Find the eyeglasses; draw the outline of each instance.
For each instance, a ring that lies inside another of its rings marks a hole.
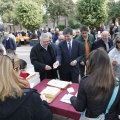
[[[14,58],[12,56],[8,55],[2,55],[8,57],[11,61],[13,65],[13,69],[14,67]]]

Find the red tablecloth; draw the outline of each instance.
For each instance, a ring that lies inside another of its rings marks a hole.
[[[63,91],[52,101],[53,102],[49,104],[50,107],[52,112],[56,114],[61,115],[66,117],[71,118],[75,120],[79,120],[80,116],[80,113],[75,110],[71,104],[61,102],[60,100],[64,95],[68,93],[66,88],[65,90],[61,90]],[[37,89],[38,92],[40,92],[45,88],[47,83],[47,82],[50,80],[46,79],[42,81],[36,86],[33,88]],[[73,83],[71,83],[73,84],[67,87],[73,87],[75,91],[75,92],[71,94],[75,95],[78,90],[78,88],[79,84]]]

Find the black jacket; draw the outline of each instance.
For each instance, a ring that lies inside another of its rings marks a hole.
[[[45,59],[47,59],[47,56],[45,56],[44,52],[43,48],[44,49],[40,44],[39,42],[37,45],[32,48],[30,55],[31,63],[33,64],[35,71],[40,73],[41,80],[47,78],[48,78],[47,73],[47,71],[45,69],[46,64],[45,63]],[[53,63],[56,62],[57,50],[57,46],[53,45],[55,44],[50,44],[48,47],[49,51],[50,51],[53,62]],[[57,70],[55,69],[50,70],[53,71],[54,75],[55,73],[55,78],[57,78],[56,74],[57,76]],[[52,65],[51,67],[53,67]]]
[[[28,89],[24,89],[23,96],[20,98],[15,98],[17,99],[12,98],[8,98],[3,102],[0,101],[0,120],[51,120],[52,118],[52,114],[46,101],[42,101],[39,94],[35,91],[37,90]]]
[[[85,85],[88,79],[85,78],[87,77],[83,78],[80,82],[78,93],[77,97],[74,96],[70,99],[72,104],[77,111],[82,112],[86,110],[86,116],[92,118],[97,118],[100,114],[105,113],[107,107],[109,102],[112,95],[112,91],[113,92],[112,90],[108,98],[104,101],[94,102],[96,103],[91,103],[89,99],[87,98],[92,97],[88,89],[87,90],[87,86]],[[119,114],[120,116],[120,88],[119,88],[117,96],[114,102],[109,111],[106,115],[105,117],[107,118],[104,120],[119,120],[118,117]]]
[[[101,39],[99,40],[94,42],[92,46],[92,50],[94,50],[100,47],[104,48],[104,50],[108,52],[106,49],[106,46],[103,40]],[[109,48],[111,48],[113,45],[113,41],[110,39],[108,39]]]

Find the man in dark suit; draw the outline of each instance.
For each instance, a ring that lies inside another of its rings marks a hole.
[[[113,45],[113,41],[110,39],[109,38],[109,32],[108,31],[104,31],[101,33],[101,37],[103,37],[99,40],[94,42],[92,48],[92,50],[96,49],[100,47],[102,47],[107,53],[109,50]]]
[[[50,44],[49,35],[46,33],[42,33],[40,40],[40,43],[39,43],[35,46],[32,48],[30,55],[31,62],[34,66],[35,71],[38,72],[39,72],[40,76],[41,81],[42,80],[46,78],[51,79],[53,79],[58,78],[57,74],[57,70],[55,69],[53,69],[53,64],[56,60],[56,54],[57,56],[56,48]]]
[[[16,44],[14,40],[13,39],[9,37],[9,33],[7,32],[4,33],[5,38],[3,39],[2,44],[3,44],[5,48],[7,53],[15,53],[16,48]]]
[[[71,81],[75,83],[78,83],[79,73],[79,64],[81,60],[82,55],[81,44],[79,41],[73,40],[73,32],[71,28],[65,28],[63,32],[63,34],[65,38],[65,40],[59,43],[58,54],[56,63],[54,63],[53,67],[55,67],[55,68],[59,66],[60,65],[59,71],[60,79],[66,81]]]

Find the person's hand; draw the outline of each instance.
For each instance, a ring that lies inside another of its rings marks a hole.
[[[59,65],[59,61],[56,61],[53,65],[53,69],[56,69]]]
[[[47,100],[44,94],[41,94],[40,97],[41,99],[47,101]]]
[[[83,62],[83,61],[79,63],[84,66],[86,64]]]
[[[75,61],[74,59],[70,64],[71,66],[75,66],[77,63],[76,59]]]
[[[46,65],[45,68],[45,70],[51,70],[52,68],[48,65]]]
[[[118,63],[117,62],[115,59],[112,63],[113,67],[114,66]]]

